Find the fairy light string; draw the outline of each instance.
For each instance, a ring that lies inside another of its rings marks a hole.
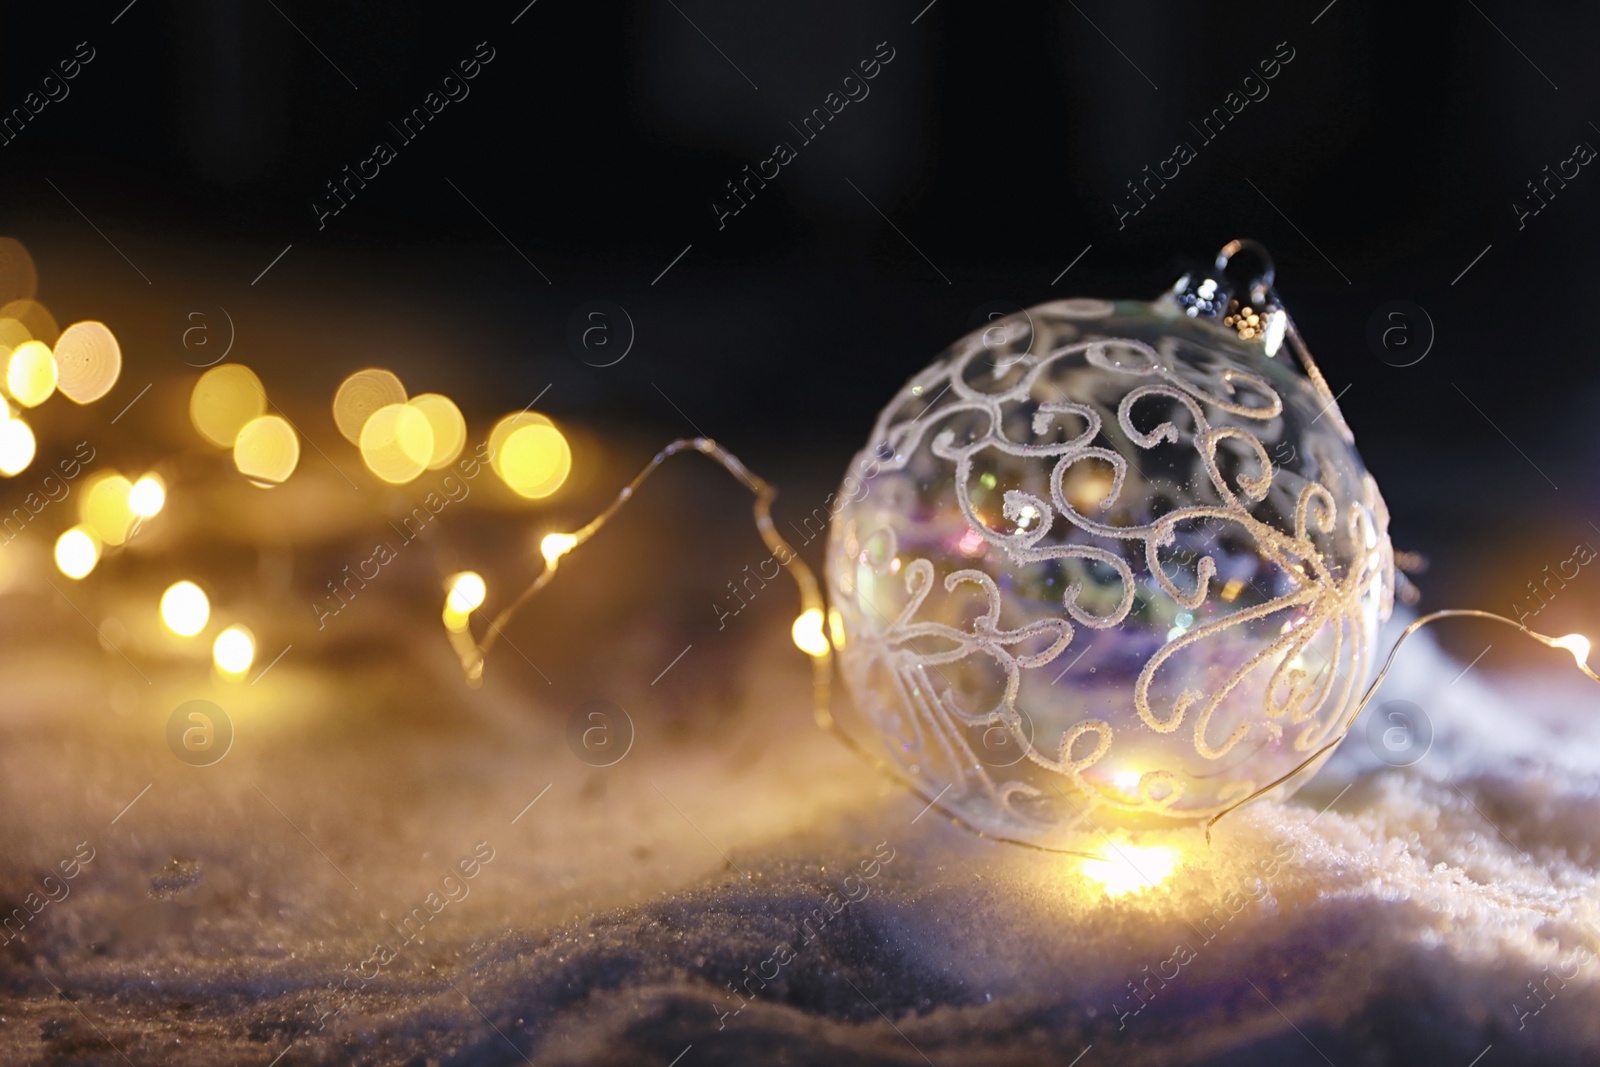
[[[790,631],[795,643],[811,659],[814,713],[817,723],[870,764],[900,782],[885,763],[836,726],[830,709],[834,651],[825,629],[827,622],[826,605],[814,572],[779,533],[771,517],[771,507],[778,491],[712,438],[698,437],[676,439],[660,450],[617,495],[606,509],[576,531],[545,534],[539,545],[546,566],[525,589],[489,622],[481,644],[470,635],[467,602],[475,609],[481,602],[482,579],[473,572],[463,572],[447,580],[446,629],[453,648],[458,653],[469,686],[481,686],[487,656],[514,616],[555,578],[561,559],[594,536],[628,502],[649,476],[671,456],[690,450],[705,455],[727,471],[755,496],[752,511],[755,526],[765,545],[775,555],[784,554],[791,560],[785,567],[795,582],[802,609]],[[1132,863],[1121,853],[1125,847],[1109,841],[1113,854],[1063,849],[1042,849],[1026,842],[1018,842],[1036,850],[1077,857],[1101,871]],[[982,836],[982,832],[948,811],[942,812],[948,819]],[[463,594],[480,598],[462,603]],[[932,805],[938,798],[923,796]]]
[[[574,532],[553,532],[542,537],[539,547],[545,566],[532,582],[488,623],[483,641],[475,641],[468,626],[446,627],[470,685],[481,686],[487,656],[515,615],[555,577],[562,558],[595,536],[633,496],[657,468],[674,455],[694,451],[716,462],[755,496],[752,509],[756,530],[771,553],[790,557],[786,568],[797,585],[802,610],[794,625],[794,640],[812,660],[814,681],[818,694],[818,719],[825,726],[830,725],[826,699],[832,671],[832,650],[822,630],[826,615],[825,604],[815,574],[777,530],[770,512],[778,491],[710,437],[678,438],[660,450],[619,492],[607,508]]]

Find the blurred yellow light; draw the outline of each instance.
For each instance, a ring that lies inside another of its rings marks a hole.
[[[506,416],[499,420],[490,431],[488,443],[491,466],[495,473],[503,478],[502,465],[503,450],[506,439],[516,430],[526,426],[554,426],[551,420],[539,413],[528,411],[521,411]]]
[[[36,442],[30,427],[20,419],[6,417],[0,424],[0,473],[8,477],[16,475],[27,468],[34,458],[36,447]]]
[[[0,304],[17,299],[33,299],[37,288],[37,271],[31,256],[21,242],[11,237],[0,237]]]
[[[55,391],[57,384],[57,368],[54,355],[46,344],[33,339],[24,343],[14,349],[6,368],[6,389],[22,406],[30,408],[40,405]]]
[[[239,677],[248,672],[253,662],[255,651],[255,642],[249,628],[237,624],[227,628],[220,633],[213,644],[213,661],[219,672],[228,677]]]
[[[846,635],[842,617],[838,609],[830,607],[828,617],[830,635],[835,648],[842,649],[846,646]]]
[[[180,637],[193,637],[204,629],[209,618],[210,608],[206,594],[194,583],[186,580],[175,583],[164,592],[160,602],[160,614],[165,625]]]
[[[796,618],[791,630],[793,641],[800,650],[814,657],[820,657],[828,654],[830,647],[823,630],[824,616],[820,609],[812,608],[804,611]]]
[[[447,606],[457,614],[466,615],[481,606],[486,598],[486,583],[482,576],[473,571],[463,571],[447,579]]]
[[[463,633],[467,631],[469,626],[470,613],[456,612],[447,601],[442,617],[446,629],[454,633]]]
[[[339,432],[351,443],[359,446],[363,430],[368,420],[383,407],[406,404],[407,394],[399,378],[390,371],[374,368],[368,368],[356,372],[345,379],[338,388],[333,403],[333,415]]]
[[[99,540],[84,526],[76,526],[62,533],[55,544],[54,555],[55,563],[62,574],[73,579],[82,579],[92,572],[100,557],[101,547]]]
[[[259,379],[249,368],[239,364],[222,364],[206,371],[198,380],[191,395],[190,415],[193,425],[206,440],[221,448],[232,448],[242,428],[252,420],[263,415],[267,407],[266,393]]]
[[[522,425],[505,437],[503,444],[492,461],[503,480],[517,494],[529,499],[541,499],[552,494],[564,483],[571,469],[571,451],[566,439],[554,425]]]
[[[138,516],[129,504],[133,486],[123,475],[112,472],[100,476],[90,483],[80,502],[80,520],[106,544],[117,545],[124,543]]]
[[[448,397],[434,393],[427,393],[413,398],[406,403],[420,412],[428,420],[433,436],[433,445],[431,457],[426,465],[428,470],[438,470],[454,462],[463,449],[466,438],[466,423],[458,407]]]
[[[238,432],[233,448],[235,467],[258,486],[269,487],[285,482],[296,469],[300,456],[298,434],[287,420],[277,415],[262,415],[245,424]]]
[[[1134,793],[1137,789],[1142,776],[1137,770],[1124,769],[1116,772],[1112,776],[1113,785],[1126,793]]]
[[[163,509],[166,497],[164,481],[157,474],[147,474],[134,483],[129,492],[127,501],[129,509],[139,518],[150,518],[156,516]]]
[[[1177,869],[1179,857],[1177,850],[1166,846],[1140,846],[1118,843],[1102,858],[1081,860],[1081,870],[1088,878],[1101,884],[1109,897],[1142,892],[1160,885]]]
[[[554,567],[557,561],[577,544],[577,537],[568,533],[552,533],[545,536],[540,543],[540,550],[547,567]]]
[[[385,406],[374,412],[361,429],[359,443],[363,461],[373,474],[390,484],[403,484],[416,478],[425,470],[434,453],[434,437],[429,421],[420,411],[402,402]]]
[[[1570,651],[1580,667],[1586,666],[1591,647],[1590,641],[1581,634],[1574,633],[1552,640],[1551,645]]]
[[[61,332],[53,315],[44,305],[33,299],[14,299],[0,306],[0,318],[16,319],[28,332],[29,336],[42,342],[48,347],[54,344]]]
[[[60,392],[76,403],[85,404],[98,400],[111,390],[120,375],[122,360],[119,344],[109,328],[97,321],[86,321],[70,325],[55,343],[54,354]]]

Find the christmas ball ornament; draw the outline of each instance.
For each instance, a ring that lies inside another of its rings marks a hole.
[[[1385,506],[1335,402],[1274,293],[1271,264],[1259,246],[1232,242],[1210,270],[1189,274],[1156,301],[1061,300],[1034,307],[965,336],[907,384],[883,411],[839,492],[826,563],[831,625],[850,708],[839,710],[839,727],[950,814],[982,833],[1045,847],[1067,847],[1100,825],[1172,826],[1213,817],[1270,787],[1291,790],[1343,734],[1373,665],[1379,624],[1390,612],[1395,579]],[[1234,281],[1247,257],[1259,265],[1254,277]]]

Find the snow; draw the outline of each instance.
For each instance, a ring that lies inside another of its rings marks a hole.
[[[788,644],[780,593],[728,635],[622,609],[625,593],[595,584],[617,623],[596,640],[594,620],[554,599],[554,622],[526,624],[510,636],[558,681],[546,684],[508,652],[482,691],[467,691],[440,633],[394,607],[417,595],[403,560],[329,636],[303,634],[257,686],[209,684],[192,661],[139,659],[147,685],[44,589],[13,594],[0,666],[1,901],[30,911],[22,934],[0,947],[0,1062],[216,1064],[869,1064],[1473,1064],[1582,1062],[1600,1055],[1596,869],[1600,862],[1599,693],[1569,683],[1570,663],[1529,643],[1520,673],[1491,678],[1415,641],[1382,696],[1421,704],[1436,730],[1432,751],[1410,768],[1388,768],[1368,748],[1363,722],[1317,779],[1287,804],[1257,803],[1222,822],[1209,848],[1197,832],[1168,839],[1181,861],[1161,886],[1112,898],[1083,874],[1080,860],[977,838],[880,776],[810,722],[805,662]],[[238,729],[233,751],[212,767],[187,766],[166,748],[166,716],[196,695],[223,703]],[[566,747],[569,712],[600,695],[628,709],[638,733],[625,759],[605,770],[584,765]],[[599,581],[580,559],[562,574],[576,588]],[[133,617],[110,599],[89,614]]]

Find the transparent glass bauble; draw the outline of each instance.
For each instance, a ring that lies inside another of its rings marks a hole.
[[[905,386],[882,413],[837,497],[827,558],[833,636],[851,707],[840,709],[840,724],[858,745],[887,762],[951,815],[982,833],[1048,847],[1072,847],[1103,826],[1170,826],[1213,816],[1288,775],[1338,738],[1371,670],[1379,622],[1388,614],[1394,586],[1386,510],[1334,401],[1277,347],[1243,322],[1193,317],[1170,295],[1154,302],[1058,301],[1012,316],[964,338]]]

